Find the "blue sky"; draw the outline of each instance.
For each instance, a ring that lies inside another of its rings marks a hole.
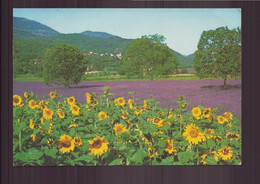
[[[231,29],[241,27],[241,9],[88,9],[53,9],[13,9],[13,16],[22,17],[36,21],[48,26],[61,33],[79,33],[88,30],[105,32],[125,38],[136,39],[134,38],[139,38],[143,35],[162,34],[166,39],[167,45],[174,50],[182,54],[187,55],[194,53],[197,48],[197,44],[201,34],[205,30],[215,29],[222,26],[227,26]]]

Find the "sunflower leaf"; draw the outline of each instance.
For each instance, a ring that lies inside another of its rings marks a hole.
[[[212,165],[217,165],[217,163],[214,157],[210,156],[207,156],[206,160],[205,158],[205,162],[207,162],[207,164]]]
[[[111,165],[109,166],[113,165],[122,165],[122,162],[123,160],[119,158],[114,160],[107,165]]]

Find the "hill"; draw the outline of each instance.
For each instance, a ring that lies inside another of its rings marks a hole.
[[[87,30],[89,31],[85,31],[79,34],[85,35],[90,37],[103,38],[109,38],[118,37],[104,32],[95,32],[91,31]]]
[[[186,67],[184,68],[189,67],[193,67],[194,63],[193,58],[190,57],[190,58],[183,55],[173,50],[173,51],[175,55],[176,57],[177,55],[177,61],[179,61],[180,65],[180,67]]]
[[[24,18],[17,17],[13,17],[13,28],[15,31],[15,29],[27,31],[35,34],[44,36],[51,37],[56,36],[62,34],[49,27],[38,22]]]

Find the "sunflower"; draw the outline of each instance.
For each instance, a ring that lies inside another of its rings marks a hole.
[[[42,125],[44,125],[44,118],[41,118],[40,120]]]
[[[125,104],[125,101],[123,97],[122,97],[115,99],[115,101],[114,101],[116,106],[122,106],[122,108]]]
[[[99,103],[97,99],[93,99],[92,103],[91,104],[92,107],[94,107]]]
[[[226,134],[226,138],[230,140],[234,140],[232,139],[239,140],[240,138],[240,136],[238,134],[229,132],[230,133]]]
[[[157,125],[157,128],[160,128],[164,126],[165,125],[171,125],[171,123],[170,122],[163,119],[162,120],[161,119]]]
[[[86,105],[86,109],[90,112],[91,112],[91,110],[89,106],[90,105]]]
[[[36,134],[31,134],[31,136],[29,137],[31,137],[33,142],[37,141],[36,140]]]
[[[52,99],[56,98],[56,94],[57,96],[56,92],[51,91],[50,94],[49,94],[51,99]]]
[[[218,116],[218,118],[217,119],[219,124],[223,124],[228,120],[226,118],[222,116]]]
[[[75,103],[75,99],[72,95],[72,97],[70,97],[67,99],[67,103],[70,105],[74,104]]]
[[[150,147],[148,149],[148,157],[153,158],[153,157],[158,155],[158,151],[155,151],[157,150]]]
[[[76,124],[72,124],[68,126],[69,130],[71,128],[77,128],[79,126]]]
[[[29,106],[31,109],[35,109],[37,106],[37,105],[36,101],[32,99],[32,100],[29,101]]]
[[[58,147],[59,151],[61,151],[63,153],[69,153],[70,151],[74,151],[75,145],[75,140],[70,136],[65,134],[61,136],[59,140]]]
[[[80,113],[80,107],[74,104],[73,103],[70,107],[71,113],[76,116],[78,116]]]
[[[96,138],[93,139],[88,141],[89,143],[90,148],[88,149],[90,150],[92,155],[95,155],[100,156],[108,151],[108,145],[109,143],[103,138],[105,137],[101,137],[100,139],[100,137],[96,135]]]
[[[213,121],[213,116],[209,116],[208,120],[211,122]]]
[[[218,142],[223,140],[223,138],[219,136],[214,136],[215,141],[217,141]]]
[[[24,106],[24,102],[22,101],[19,106],[19,107],[23,107]],[[36,111],[36,113],[37,113],[37,112]]]
[[[92,95],[90,93],[86,93],[86,102],[89,104],[91,104],[92,100]]]
[[[231,119],[232,120],[233,119],[233,115],[229,112],[225,112],[224,115],[227,120]]]
[[[168,117],[168,119],[173,119],[174,117],[174,115],[173,114],[169,114]]]
[[[211,151],[213,152],[209,152],[202,155],[201,158],[202,158],[201,163],[203,163],[203,165],[207,165],[208,163],[204,160],[208,157],[206,156],[210,156],[214,157],[215,161],[216,160],[217,163],[219,161],[217,152],[215,151]]]
[[[54,112],[50,109],[46,107],[43,109],[43,118],[48,120],[52,119],[53,113]]]
[[[65,112],[61,110],[63,109],[59,108],[57,112],[58,115],[60,119],[64,119],[65,116]]]
[[[22,102],[22,98],[18,95],[13,95],[13,106],[20,106],[20,105]]]
[[[145,110],[149,109],[148,104],[146,100],[144,100],[143,110],[144,109]]]
[[[34,129],[35,125],[36,124],[34,124],[32,119],[30,119],[30,123],[29,127],[30,129]]]
[[[50,138],[47,140],[47,145],[50,147],[52,147],[55,142],[54,139]]]
[[[29,97],[29,94],[26,92],[24,92],[24,97],[27,98]]]
[[[77,136],[74,138],[75,142],[75,146],[79,147],[79,146],[83,145],[83,143],[82,139],[78,136]]]
[[[226,146],[218,150],[219,156],[225,161],[229,159],[231,159],[231,158],[233,155],[233,153],[230,147],[226,147]]]
[[[181,105],[182,108],[186,107],[187,103],[183,102]]]
[[[166,138],[166,143],[165,150],[167,153],[171,155],[171,154],[176,155],[177,155],[177,151],[174,146],[173,144],[173,140],[167,139]]]
[[[216,132],[212,129],[208,129],[205,133],[204,131],[204,135],[205,135],[207,139],[210,139],[214,137],[215,136],[210,135],[213,133],[214,133]]]
[[[121,114],[123,115],[127,115],[128,113],[128,112],[121,109]]]
[[[116,133],[116,135],[119,133],[125,132],[127,130],[125,126],[121,124],[117,123],[119,124],[115,124],[114,127],[114,129]]]
[[[99,111],[98,117],[99,115],[99,119],[100,121],[106,118],[108,118],[108,116],[105,112],[101,111],[100,113]]]
[[[43,110],[46,106],[43,100],[42,99],[39,103],[40,109],[42,109]]]
[[[139,109],[135,110],[134,112],[136,115],[137,116],[138,116],[143,113],[143,109],[137,110]]]
[[[132,109],[133,107],[133,100],[131,99],[128,100],[129,108]]]
[[[186,139],[190,144],[194,144],[197,145],[198,143],[203,141],[204,139],[205,141],[205,137],[204,134],[200,132],[199,128],[192,124],[188,125],[185,128],[185,132],[183,134],[184,137],[186,137]]]
[[[205,108],[203,112],[203,117],[205,118],[209,118],[210,117],[211,109],[212,108]]]
[[[155,117],[154,119],[153,117],[153,124],[158,125],[161,120],[159,117]]]
[[[196,119],[200,119],[201,113],[201,109],[198,107],[194,107],[192,110],[192,114]]]

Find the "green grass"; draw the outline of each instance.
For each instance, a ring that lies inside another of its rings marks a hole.
[[[125,76],[121,75],[89,75],[85,77],[84,77],[82,81],[89,81],[87,82],[94,81],[92,82],[97,81],[148,81],[151,79],[147,78],[142,79],[138,78],[133,78],[129,79]],[[154,79],[155,81],[174,80],[178,81],[181,80],[201,80],[194,74],[190,74],[189,76],[185,76],[181,74],[179,75],[174,75],[166,77],[164,76],[158,77]],[[43,81],[43,78],[34,76],[31,74],[21,74],[23,75],[18,75],[13,78],[13,81]],[[223,80],[220,78],[204,78],[206,79],[201,79],[204,80]],[[227,79],[235,79],[230,77]]]

